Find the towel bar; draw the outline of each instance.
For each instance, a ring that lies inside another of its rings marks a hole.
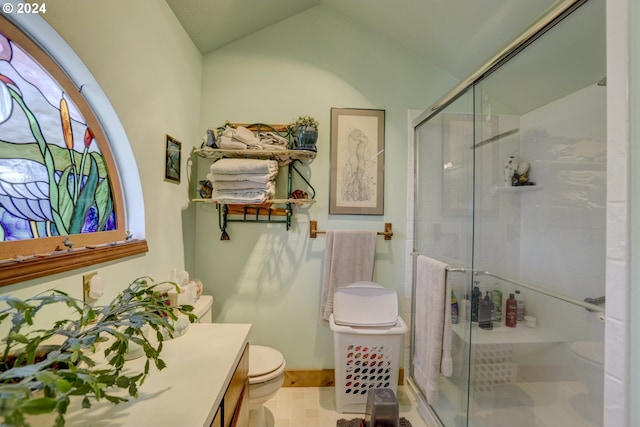
[[[326,234],[326,231],[322,231],[317,229],[317,220],[310,220],[309,237],[312,238],[316,238],[318,234]],[[377,232],[377,235],[383,235],[385,240],[391,240],[393,235],[392,227],[392,223],[385,223],[385,232]]]

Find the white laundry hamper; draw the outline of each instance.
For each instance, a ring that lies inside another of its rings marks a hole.
[[[408,330],[406,323],[397,314],[397,295],[395,291],[371,282],[358,282],[344,288],[338,289],[334,295],[333,312],[329,320],[330,327],[334,334],[334,353],[336,408],[339,413],[364,413],[366,409],[367,392],[372,389],[391,389],[397,394],[399,366],[402,356],[402,344],[404,335]]]

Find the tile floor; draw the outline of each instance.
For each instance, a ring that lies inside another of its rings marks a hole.
[[[270,399],[265,405],[267,423],[268,427],[334,427],[340,418],[350,419],[365,416],[357,414],[344,414],[336,412],[335,395],[335,387],[283,387],[274,398]],[[411,391],[407,386],[399,386],[397,394],[400,412],[400,416],[410,421],[413,427],[428,427],[418,412],[417,407]]]

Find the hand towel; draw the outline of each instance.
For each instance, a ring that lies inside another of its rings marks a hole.
[[[438,382],[441,373],[446,376],[451,376],[453,371],[451,351],[451,290],[447,275],[448,265],[420,254],[417,259],[415,301],[415,324],[413,325],[415,333],[414,375],[417,384],[424,392],[428,403],[432,405],[438,401]]]
[[[360,281],[373,281],[373,276],[377,233],[373,231],[347,231],[327,231],[323,282],[321,296],[321,322],[327,322],[333,310],[333,297],[336,290],[352,283]]]
[[[276,161],[272,160],[224,158],[213,163],[210,167],[210,172],[214,173],[233,174],[244,174],[249,173],[262,174],[278,172],[278,165]]]

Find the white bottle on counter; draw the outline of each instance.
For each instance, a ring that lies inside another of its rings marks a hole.
[[[525,311],[525,303],[524,298],[520,291],[521,290],[516,290],[515,293],[515,298],[517,302],[517,322],[522,322],[524,321]]]

